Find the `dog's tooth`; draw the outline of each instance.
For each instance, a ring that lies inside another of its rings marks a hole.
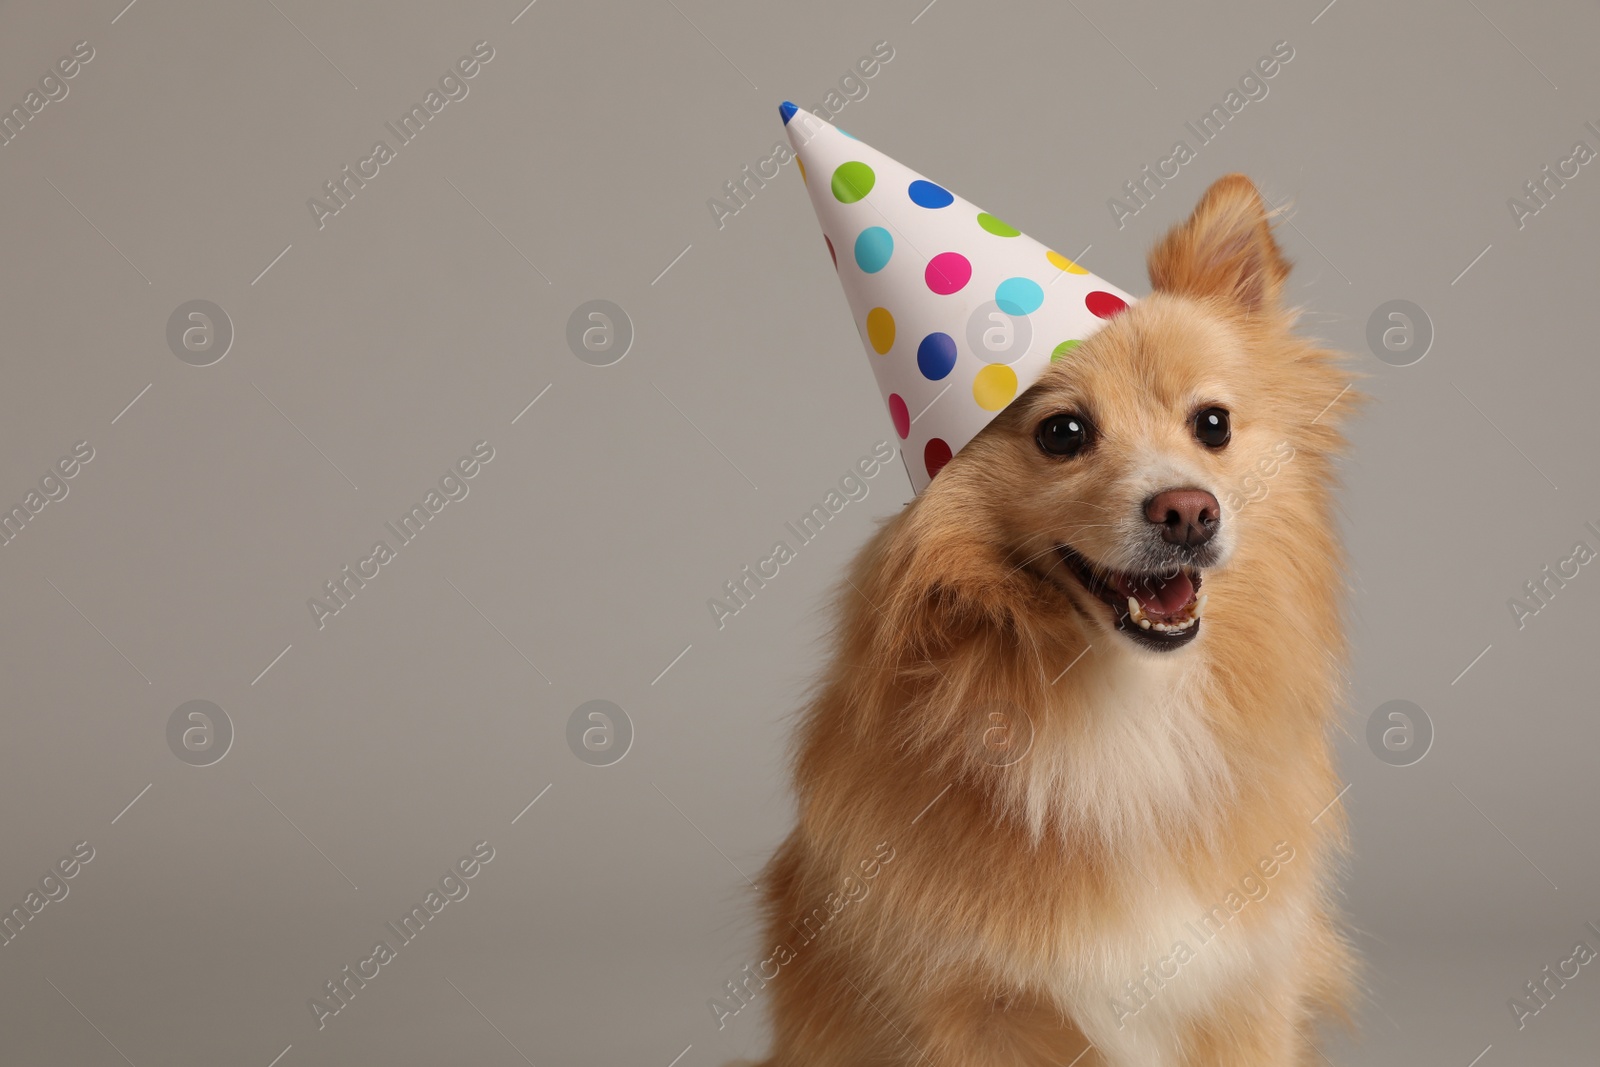
[[[1144,629],[1152,629],[1152,624],[1149,619],[1139,619],[1139,625]]]
[[[1127,600],[1130,616],[1137,620],[1143,615],[1137,599],[1130,595]]]
[[[1198,619],[1202,614],[1208,599],[1208,594],[1202,594],[1197,600],[1192,612],[1193,617]]]

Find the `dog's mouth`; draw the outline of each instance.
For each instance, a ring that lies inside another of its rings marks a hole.
[[[1199,568],[1174,565],[1165,571],[1143,574],[1114,571],[1095,565],[1067,545],[1057,545],[1057,552],[1069,570],[1088,593],[1105,603],[1111,610],[1116,628],[1141,645],[1156,650],[1169,650],[1185,645],[1197,636],[1206,599],[1200,592],[1202,577]]]

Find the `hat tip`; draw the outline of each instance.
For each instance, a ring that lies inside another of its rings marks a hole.
[[[798,111],[798,107],[791,102],[785,100],[780,104],[779,111],[784,125],[787,126],[790,121]]]

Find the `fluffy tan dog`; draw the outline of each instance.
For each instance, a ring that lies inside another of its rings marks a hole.
[[[771,957],[743,985],[770,1002],[776,1039],[768,1067],[858,1067],[925,1063],[945,1067],[1261,1067],[1312,1064],[1318,1017],[1342,1014],[1352,963],[1329,899],[1344,831],[1328,737],[1342,690],[1341,559],[1332,486],[1354,395],[1336,356],[1293,334],[1295,314],[1280,303],[1288,269],[1254,185],[1235,174],[1221,179],[1148,257],[1154,293],[1107,324],[1004,411],[859,555],[842,590],[836,656],[800,727],[795,773],[801,818],[762,878]]]

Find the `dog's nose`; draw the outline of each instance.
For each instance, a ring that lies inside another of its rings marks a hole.
[[[1197,547],[1211,540],[1220,523],[1220,505],[1212,493],[1198,489],[1187,488],[1167,490],[1156,494],[1146,502],[1145,514],[1148,521],[1160,527],[1162,539],[1167,543],[1189,547]]]

